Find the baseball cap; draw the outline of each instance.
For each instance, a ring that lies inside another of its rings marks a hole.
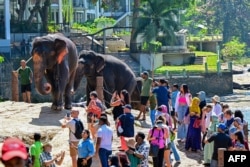
[[[7,161],[15,157],[19,157],[23,159],[27,159],[27,155],[28,156],[25,144],[19,139],[15,138],[8,138],[3,142],[2,149],[2,159],[5,161]]]
[[[147,71],[143,71],[142,74],[145,75],[149,76],[149,73]]]
[[[130,104],[126,104],[126,105],[122,107],[125,108],[132,109],[132,106]]]
[[[217,128],[219,128],[224,131],[227,129],[226,125],[223,123],[221,123],[217,125]]]

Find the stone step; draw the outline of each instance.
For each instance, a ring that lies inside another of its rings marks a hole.
[[[194,64],[197,65],[201,65],[205,62],[204,61],[203,57],[199,57],[201,56],[197,57],[199,56],[195,57],[195,61]]]

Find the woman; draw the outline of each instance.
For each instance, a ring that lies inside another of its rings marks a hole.
[[[157,120],[154,127],[149,131],[148,138],[147,138],[151,145],[157,145],[159,148],[158,154],[155,156],[153,156],[153,167],[155,167],[162,166],[163,162],[164,153],[165,147],[166,135],[166,131],[164,129],[164,125],[166,126],[163,122],[162,120]]]
[[[233,142],[235,152],[236,151],[245,151],[246,150],[245,145],[245,143],[243,135],[241,131],[236,131],[234,134],[234,138],[235,140]]]
[[[194,151],[201,150],[201,124],[200,115],[201,113],[199,105],[200,103],[200,99],[196,97],[195,96],[192,100],[191,104],[187,110],[186,114],[185,115],[186,117],[189,113],[190,117],[190,122],[188,126],[187,139],[185,145],[185,149],[190,151]]]
[[[93,142],[90,138],[90,131],[88,130],[83,130],[82,135],[82,139],[80,139],[80,140],[77,147],[78,151],[77,167],[91,167],[92,162],[92,158],[94,154],[94,146]]]
[[[90,91],[90,99],[91,99],[88,106],[87,107],[86,112],[87,110],[87,117],[88,129],[90,130],[91,134],[93,140],[95,141],[96,137],[96,132],[94,126],[94,125],[97,121],[97,120],[100,116],[102,112],[104,109],[102,103],[98,98],[97,92],[96,91],[92,91],[91,93]],[[94,110],[96,111],[93,111]]]
[[[124,113],[123,110],[123,106],[126,104],[130,104],[130,100],[128,91],[124,89],[124,90],[121,91],[120,94],[116,91],[113,93],[111,101],[110,106],[114,107],[112,111],[113,116],[114,120],[115,121],[116,121],[118,117]]]
[[[242,112],[240,110],[236,110],[234,114],[234,117],[238,117],[241,118],[241,123],[242,121],[243,127],[244,138],[247,142],[248,140],[248,122],[244,120],[244,116]]]
[[[181,140],[183,142],[185,142],[185,140],[187,132],[187,126],[184,122],[184,117],[188,107],[190,104],[192,97],[193,96],[189,93],[188,86],[186,84],[182,84],[180,88],[180,92],[178,93],[176,98],[175,109],[177,113],[178,123],[178,129],[177,138]]]

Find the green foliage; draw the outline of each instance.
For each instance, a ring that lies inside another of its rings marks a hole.
[[[62,0],[62,4],[63,14],[64,19],[66,23],[72,23],[73,21],[73,4],[72,0]]]
[[[233,39],[232,40],[228,42],[223,45],[223,49],[221,50],[221,54],[226,58],[230,60],[235,60],[240,58],[243,57],[246,51],[246,45],[245,43],[241,43],[239,40],[239,38],[233,37]]]
[[[188,45],[187,47],[190,52],[192,52],[196,50],[196,47],[193,45]]]
[[[91,34],[92,34],[100,30],[101,29],[95,28],[97,27],[92,24],[90,26],[89,22],[86,26],[86,24],[74,23],[73,22],[72,29],[80,30],[86,33]]]
[[[48,24],[48,32],[51,33],[59,32],[60,30],[60,25],[58,25],[52,22],[53,23]]]
[[[115,34],[113,35],[119,36],[119,37],[127,35],[131,35],[131,33],[132,32],[128,31],[123,30],[123,31],[113,33]]]
[[[156,52],[161,48],[162,44],[161,42],[157,41],[151,41],[148,43],[149,42],[144,42],[142,48],[143,51],[150,52],[154,52],[155,53]]]
[[[98,25],[102,25],[103,27],[107,25],[108,24],[112,24],[112,26],[115,22],[116,21],[112,18],[102,17],[98,17],[100,18],[96,18],[94,21],[95,25],[97,26]]]
[[[4,57],[0,55],[0,63],[3,63],[4,61]]]

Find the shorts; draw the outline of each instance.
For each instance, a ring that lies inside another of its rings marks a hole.
[[[27,91],[31,92],[31,84],[27,84],[25,85],[21,85],[21,93],[25,93]]]
[[[147,105],[148,99],[149,101],[149,96],[141,96],[140,101],[142,106],[143,105]]]
[[[73,157],[73,156],[77,156],[78,154],[78,152],[77,147],[79,142],[77,141],[73,141],[70,143],[73,143],[74,147],[71,147],[71,145],[69,145],[70,156]]]
[[[169,143],[166,145],[165,144],[165,149],[163,150],[170,150],[171,148],[171,142]]]
[[[172,108],[172,111],[170,112],[171,116],[175,116],[175,108]]]

